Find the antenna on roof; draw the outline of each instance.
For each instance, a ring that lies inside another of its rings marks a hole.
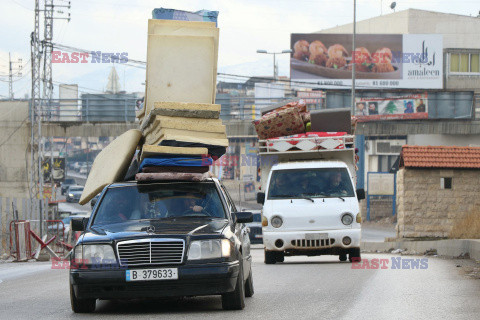
[[[396,2],[392,2],[390,6],[390,7],[395,13]]]

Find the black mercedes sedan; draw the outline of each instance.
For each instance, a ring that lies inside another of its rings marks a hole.
[[[71,255],[70,268],[70,292],[72,311],[79,313],[95,311],[96,299],[127,299],[182,296],[221,295],[223,309],[244,309],[245,297],[250,297],[254,294],[249,237],[245,224],[253,220],[251,212],[238,212],[226,189],[217,179],[209,179],[201,182],[179,181],[158,181],[146,183],[128,182],[111,184],[104,189],[97,202],[90,218],[74,219],[72,225],[73,231],[83,231]]]

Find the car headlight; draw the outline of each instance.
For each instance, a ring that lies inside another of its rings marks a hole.
[[[271,218],[271,225],[275,228],[279,228],[283,225],[283,221],[281,217],[277,216],[275,216]]]
[[[218,239],[214,240],[200,240],[191,242],[188,254],[188,260],[194,260],[213,259],[225,257],[229,257],[231,253],[231,242],[227,239]]]
[[[347,213],[345,215],[344,213],[341,219],[341,220],[344,225],[348,225],[352,224],[353,220],[353,216],[351,214]]]
[[[69,193],[69,197],[73,197],[73,194],[71,193]]]
[[[92,265],[93,264],[97,265],[102,264],[116,264],[117,262],[113,249],[111,245],[79,245],[75,247],[75,260],[80,261],[84,264]]]

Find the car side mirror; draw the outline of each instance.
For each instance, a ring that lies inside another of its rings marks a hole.
[[[258,204],[262,204],[263,205],[265,201],[265,193],[263,192],[258,192],[257,195],[257,202]]]
[[[248,223],[253,222],[253,216],[252,212],[237,212],[235,213],[234,214],[236,223]]]
[[[73,231],[85,231],[89,220],[89,218],[72,218],[71,223],[71,227]]]
[[[366,199],[365,198],[365,190],[363,189],[357,189],[356,191],[357,195],[357,199],[360,200]]]
[[[92,210],[95,206],[97,202],[98,198],[93,198],[90,203],[91,205]]]

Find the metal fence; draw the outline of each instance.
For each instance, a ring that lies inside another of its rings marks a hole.
[[[42,232],[40,232],[40,217],[38,213],[36,215],[32,215],[31,210],[32,202],[30,199],[18,198],[0,197],[0,256],[6,253],[10,254],[10,223],[14,220],[30,220],[30,229],[39,235],[47,230],[44,222]],[[42,209],[44,220],[51,218],[48,214],[49,210],[48,203],[43,200],[35,200]],[[31,245],[36,244],[33,241]]]

